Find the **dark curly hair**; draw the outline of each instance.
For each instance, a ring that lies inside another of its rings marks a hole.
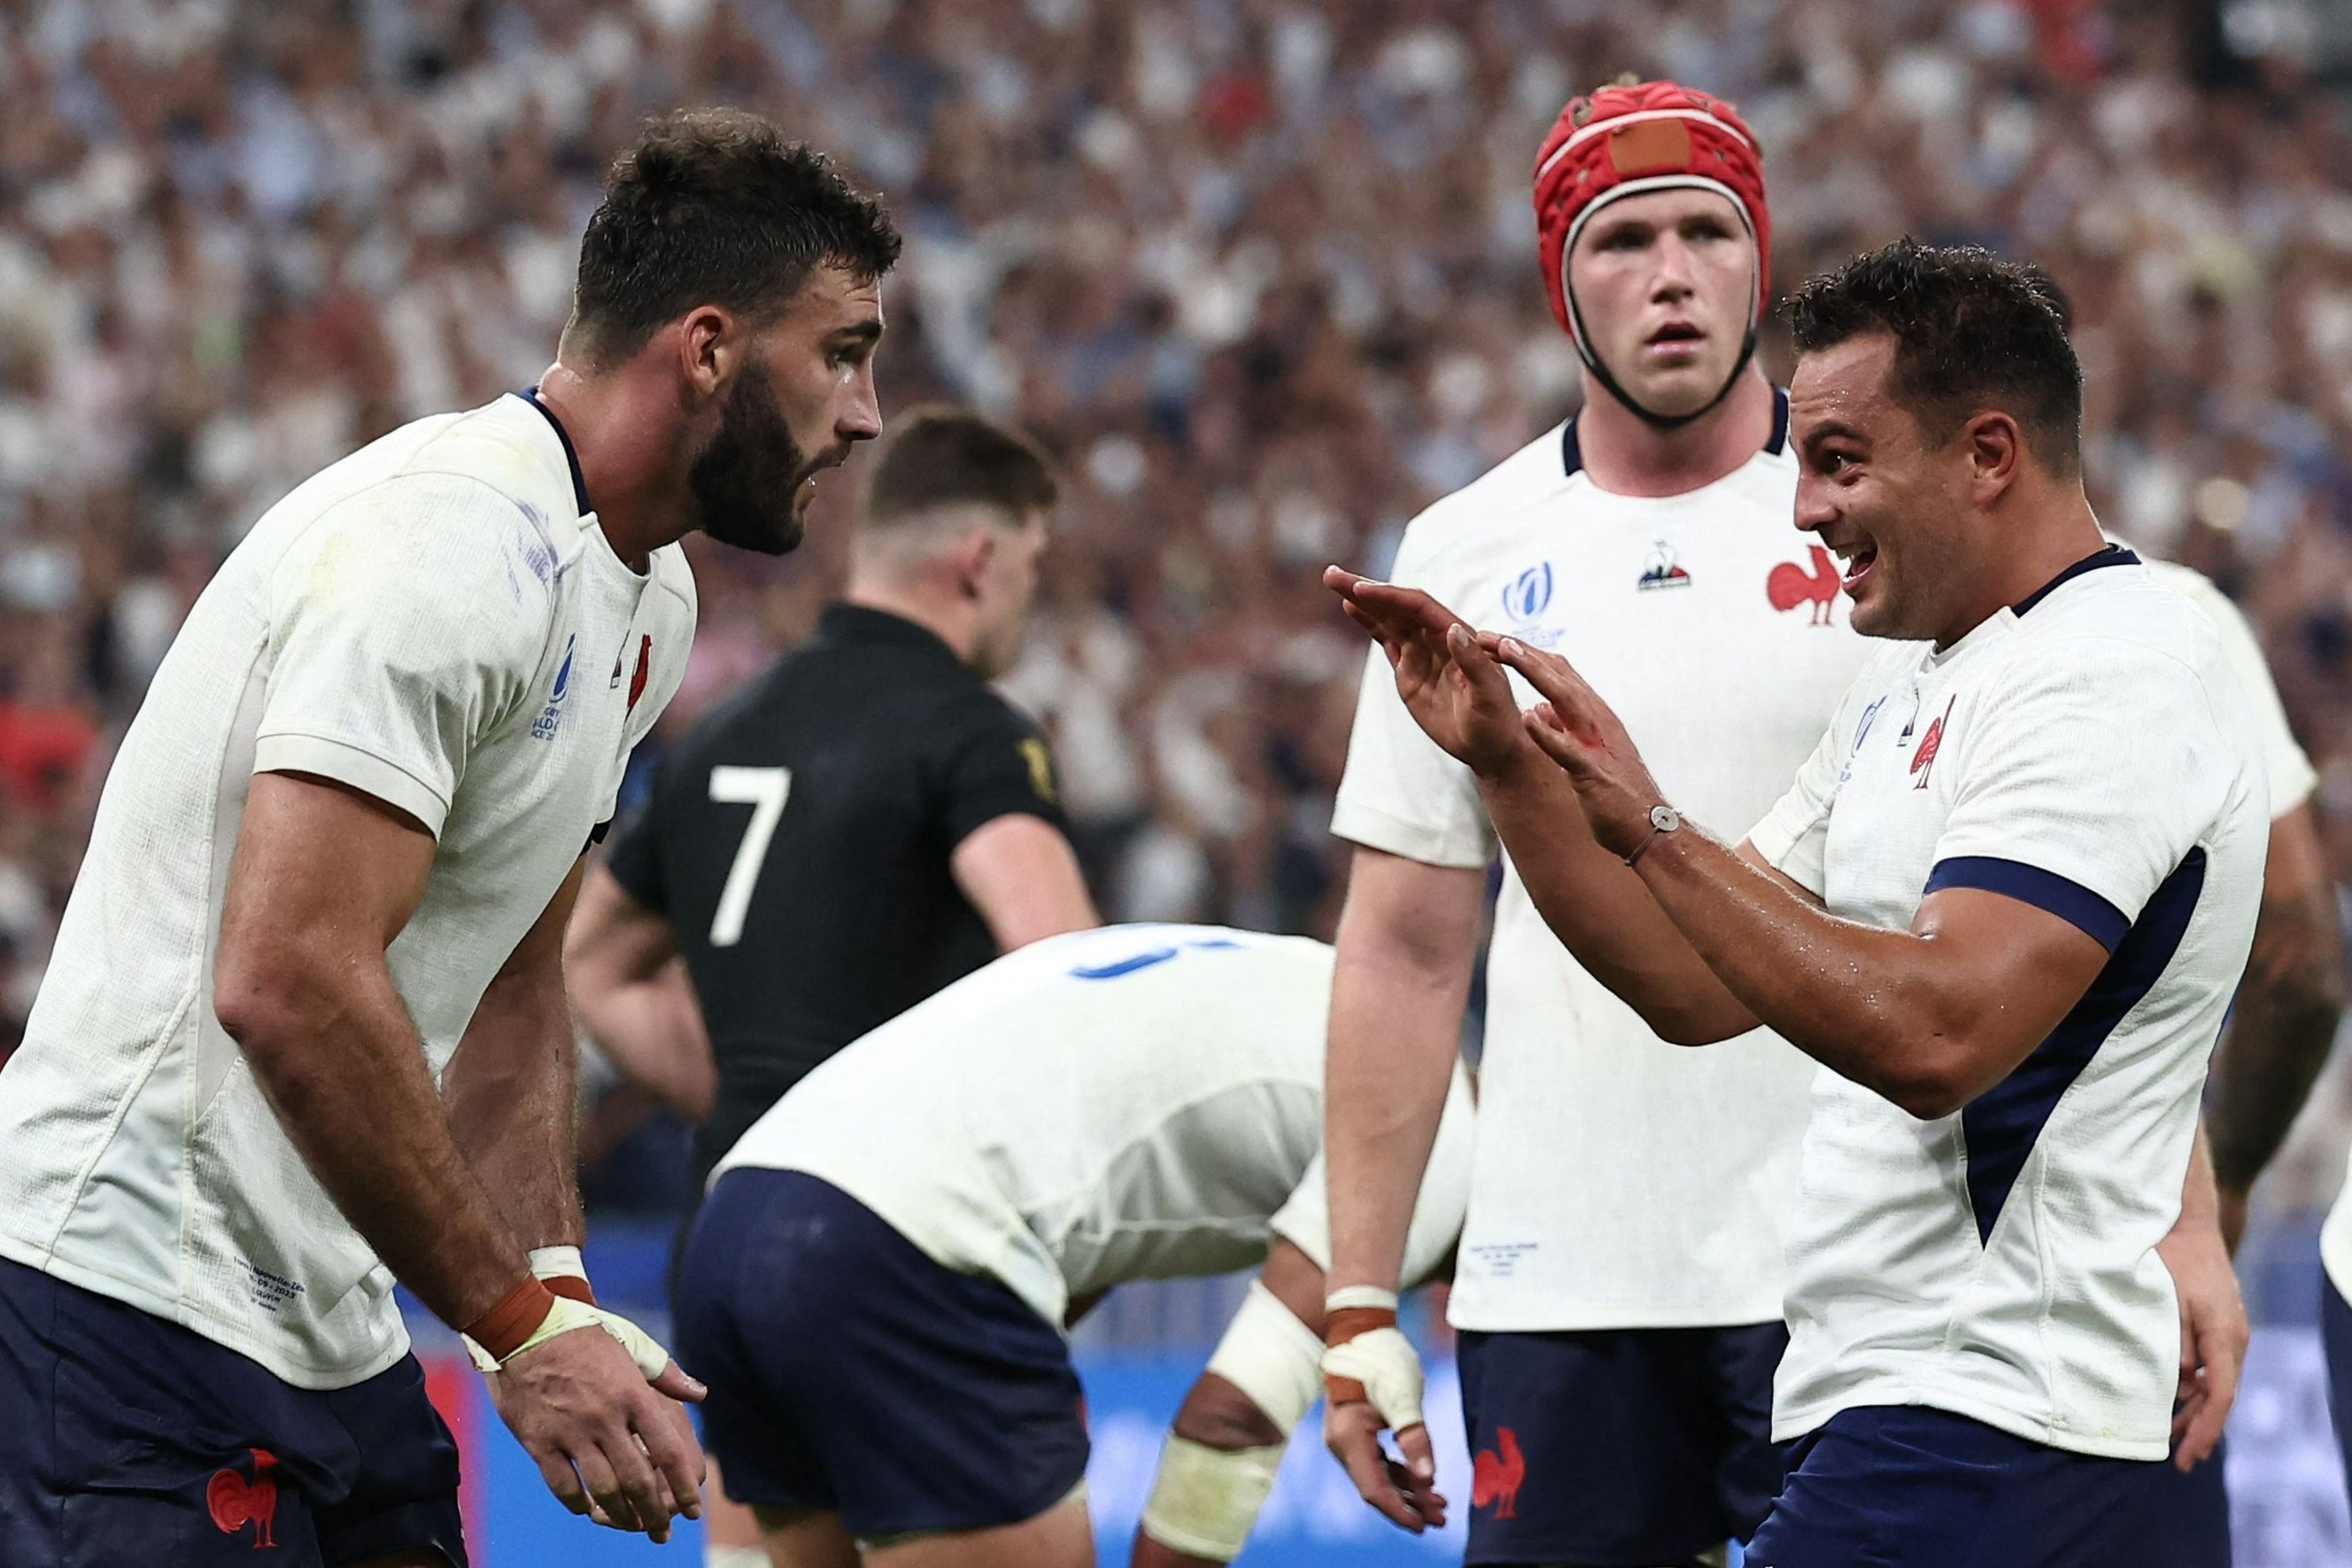
[[[1793,343],[1800,357],[1872,333],[1887,332],[1896,342],[1890,390],[1935,444],[1947,441],[1971,417],[1989,409],[2007,413],[2017,421],[2038,460],[2053,474],[2072,476],[2080,468],[2082,387],[2081,368],[2069,340],[2064,307],[2042,269],[1972,246],[1934,246],[1906,236],[1809,279],[1788,305]]]
[[[862,283],[887,275],[899,256],[902,237],[877,196],[856,190],[822,153],[791,141],[763,117],[730,108],[675,112],[647,122],[635,143],[612,164],[603,201],[587,226],[581,248],[570,337],[574,337],[593,362],[609,362],[635,353],[657,328],[697,306],[711,304],[756,319],[782,308],[820,264],[839,267]]]

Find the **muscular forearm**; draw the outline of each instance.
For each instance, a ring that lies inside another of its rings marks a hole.
[[[1327,1154],[1332,1238],[1331,1283],[1397,1286],[1413,1206],[1442,1114],[1468,986],[1434,985],[1363,963],[1344,962],[1334,988],[1327,1085]]]
[[[1557,937],[1588,972],[1630,1006],[1664,1040],[1678,1044],[1705,1044],[1753,1030],[1758,1019],[1727,988],[1658,904],[1635,873],[1592,838],[1569,778],[1528,743],[1517,763],[1479,779],[1489,816],[1536,907]]]
[[[1397,1285],[1418,1188],[1442,1118],[1477,948],[1485,873],[1480,870],[1432,866],[1368,850],[1358,852],[1337,942],[1327,1061],[1326,1150],[1333,1285]]]
[[[2095,941],[2032,907],[1974,890],[1948,890],[1931,896],[1910,930],[1887,930],[1837,918],[1801,899],[1733,850],[1688,827],[1660,837],[1640,859],[1637,873],[1655,901],[1729,991],[1754,1017],[1822,1063],[1925,1120],[1948,1114],[2004,1077],[2079,998],[2105,956]],[[2059,942],[2042,940],[2053,926],[2064,934]]]
[[[559,979],[499,981],[486,995],[441,1082],[452,1132],[467,1164],[520,1247],[578,1245],[584,1234],[576,1178],[576,1041]]]
[[[717,1073],[706,1026],[682,963],[672,959],[646,978],[626,978],[576,971],[572,993],[582,1024],[615,1070],[631,1082],[650,1092],[690,1121],[700,1122],[709,1115],[716,1095]]]
[[[2221,1186],[2244,1195],[2273,1156],[2308,1097],[2331,1046],[2345,1003],[2342,956],[2331,890],[2325,883],[2264,901],[2251,957],[2213,1072],[2213,1094],[2208,1115],[2214,1167]]]
[[[289,956],[266,977],[217,999],[222,1021],[237,1042],[298,1151],[340,1208],[393,1273],[446,1323],[463,1327],[496,1305],[529,1271],[526,1254],[460,1153],[425,1061],[424,1049],[381,956],[362,953],[326,961]]]

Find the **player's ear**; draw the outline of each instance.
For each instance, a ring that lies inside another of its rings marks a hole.
[[[1001,543],[995,527],[982,522],[968,529],[956,551],[960,580],[966,597],[978,597],[982,593]]]
[[[749,341],[734,314],[716,305],[703,305],[688,311],[674,327],[679,375],[702,401],[715,397],[741,368]]]
[[[1969,481],[1972,498],[1979,506],[1990,506],[2014,483],[2027,456],[2023,434],[2015,418],[1998,410],[1989,410],[1976,414],[1963,426],[1957,438],[1969,465]]]

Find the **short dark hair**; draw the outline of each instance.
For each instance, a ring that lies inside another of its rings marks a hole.
[[[902,414],[882,443],[879,457],[870,478],[861,526],[887,527],[946,507],[978,504],[1001,510],[1016,522],[1055,507],[1060,491],[1051,461],[1032,440],[969,411],[948,405],[925,405]]]
[[[755,319],[782,308],[819,265],[836,266],[862,283],[885,276],[898,259],[902,238],[878,198],[853,188],[825,156],[799,142],[791,142],[766,119],[737,109],[677,111],[646,122],[635,143],[611,165],[603,201],[585,229],[576,279],[573,321],[593,360],[633,355],[660,326],[698,305],[713,304]]]
[[[1808,280],[1790,300],[1790,319],[1794,347],[1801,357],[1873,332],[1891,333],[1896,344],[1890,390],[1938,445],[1979,412],[1996,408],[2015,417],[2038,457],[2053,473],[2069,476],[2080,470],[2082,380],[2063,308],[2040,268],[1972,246],[1934,246],[1906,236]]]

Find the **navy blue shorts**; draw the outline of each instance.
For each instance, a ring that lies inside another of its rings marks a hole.
[[[422,1369],[413,1355],[363,1383],[330,1392],[294,1388],[244,1355],[150,1313],[0,1259],[0,1559],[26,1568],[253,1568],[257,1564],[334,1568],[405,1551],[436,1549],[457,1568],[467,1566],[458,1500],[459,1453],[427,1396]]]
[[[2147,1484],[2136,1508],[2145,1538],[2145,1547],[2136,1561],[2143,1568],[2233,1568],[2229,1498],[2225,1484],[2226,1442],[2186,1475],[2170,1462],[2150,1466]]]
[[[2323,1269],[2321,1276],[2320,1327],[2327,1373],[2327,1392],[2330,1411],[2347,1475],[2347,1487],[2352,1487],[2352,1308]]]
[[[1465,1416],[1474,1466],[1466,1562],[1472,1565],[1566,1563],[1597,1567],[1678,1563],[1754,1530],[1780,1485],[1783,1458],[1769,1437],[1772,1379],[1788,1338],[1778,1322],[1722,1328],[1460,1333],[1458,1357]]]
[[[1791,1471],[1769,1517],[1748,1549],[1753,1568],[2142,1568],[2153,1541],[2145,1503],[2159,1462],[2089,1457],[2045,1447],[1958,1415],[1920,1406],[1878,1406],[1844,1410],[1793,1446]]]
[[[759,1506],[836,1511],[855,1536],[972,1530],[1019,1522],[1049,1510],[1079,1485],[1089,1455],[1080,1386],[1063,1334],[1002,1282],[946,1269],[847,1194],[811,1175],[744,1167],[723,1175],[698,1217],[679,1272],[676,1325],[678,1361],[710,1387],[701,1411],[705,1438],[732,1498]]]

